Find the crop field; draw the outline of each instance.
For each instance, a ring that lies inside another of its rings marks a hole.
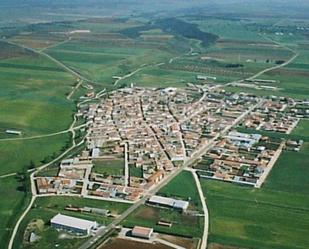
[[[72,212],[63,210],[68,205],[83,207],[94,207],[111,210],[110,211],[115,214],[118,214],[124,211],[130,205],[126,204],[100,201],[96,200],[78,198],[68,197],[43,197],[36,200],[36,202],[34,206],[23,221],[20,228],[22,232],[18,233],[19,238],[18,242],[14,244],[14,248],[28,248],[26,244],[22,246],[22,238],[27,225],[31,220],[40,219],[44,220],[44,228],[38,232],[41,239],[29,248],[41,248],[45,249],[50,248],[50,244],[59,244],[59,247],[62,248],[72,249],[77,247],[84,239],[69,238],[65,239],[61,239],[60,233],[50,227],[48,223],[52,217],[60,212],[64,214],[80,218],[96,221],[101,224],[106,225],[112,221],[112,218],[104,217],[101,215]]]
[[[268,189],[254,189],[225,183],[206,180],[201,181],[205,194],[210,214],[210,226],[209,243],[216,243],[244,248],[278,248],[282,249],[301,248],[306,249],[309,242],[307,234],[309,223],[308,207],[309,201],[308,196],[298,193],[290,193]]]
[[[277,162],[273,170],[271,171],[269,179],[265,183],[265,188],[275,189],[276,190],[302,194],[309,196],[309,183],[307,180],[309,176],[309,171],[308,167],[309,163],[309,143],[305,143],[302,147],[301,151],[299,152],[284,151]]]
[[[291,134],[293,135],[300,136],[309,137],[309,120],[307,119],[304,119],[300,120],[296,127],[293,130]]]
[[[60,68],[55,65],[44,58],[32,55],[0,60],[0,81],[2,82],[0,86],[0,103],[2,108],[0,110],[0,136],[3,136],[3,131],[7,129],[13,129],[20,130],[24,136],[38,135],[43,134],[60,131],[68,128],[72,120],[73,104],[65,99],[66,94],[70,91],[72,84],[74,84],[74,79]],[[54,118],[56,115],[57,119]]]
[[[255,94],[264,96],[267,95],[273,95],[284,96],[301,99],[305,99],[308,97],[309,89],[308,81],[309,55],[308,38],[304,33],[298,32],[294,32],[293,28],[289,27],[290,26],[284,27],[282,26],[278,28],[273,28],[273,30],[267,31],[267,39],[270,39],[278,43],[282,46],[288,47],[293,49],[298,55],[291,63],[286,66],[279,69],[273,70],[262,75],[258,78],[265,79],[275,80],[278,82],[270,85],[268,84],[265,85],[277,87],[280,90],[274,91],[256,90],[256,89],[236,87],[227,87],[226,90],[234,92],[238,92],[243,91],[251,92]],[[282,35],[275,35],[275,32],[278,32],[279,29],[286,29],[289,34],[285,33]],[[286,61],[286,59],[277,57],[278,60]],[[288,57],[288,54],[285,55]]]

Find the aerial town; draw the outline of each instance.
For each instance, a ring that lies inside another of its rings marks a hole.
[[[291,117],[287,109],[292,110],[296,103],[291,99],[264,99],[248,94],[231,94],[219,89],[205,89],[202,85],[189,86],[185,89],[168,88],[162,89],[138,88],[126,88],[108,93],[99,103],[86,105],[79,109],[78,115],[86,119],[86,146],[84,151],[76,157],[61,160],[57,177],[35,177],[38,195],[74,195],[102,200],[111,199],[130,203],[137,202],[159,183],[164,178],[196,157],[197,161],[193,167],[197,169],[200,176],[213,179],[239,183],[256,187],[260,187],[285,146],[290,145],[297,151],[303,142],[293,141],[274,141],[257,133],[260,130],[290,133],[299,121],[299,117]],[[97,172],[96,167],[107,160],[119,160],[121,165],[119,173]],[[256,129],[256,133],[249,134],[236,131],[235,126]],[[199,151],[205,147],[210,147],[207,153],[200,159]]]

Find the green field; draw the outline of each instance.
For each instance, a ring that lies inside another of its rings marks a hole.
[[[12,176],[4,179],[0,179],[0,196],[1,200],[0,211],[0,220],[1,218],[0,227],[0,239],[2,246],[7,245],[12,231],[18,218],[22,211],[27,205],[31,195],[26,194],[21,188],[22,184],[15,176]]]
[[[82,241],[86,239],[59,239],[60,233],[50,227],[48,223],[51,218],[55,215],[59,213],[95,221],[103,225],[109,224],[112,220],[112,218],[104,217],[101,215],[64,211],[64,209],[67,205],[71,205],[81,207],[95,207],[109,210],[113,213],[118,214],[122,212],[129,207],[129,205],[120,203],[110,202],[95,200],[78,198],[68,197],[46,197],[38,198],[35,203],[34,206],[23,221],[21,225],[17,240],[15,240],[14,248],[41,248],[39,249],[50,248],[50,244],[59,244],[60,248],[72,249],[78,247]],[[33,246],[22,245],[22,237],[27,225],[30,221],[36,219],[42,219],[45,223],[44,229],[38,234],[42,238],[37,242],[32,245]]]
[[[309,136],[309,120],[301,119],[303,120],[300,120],[298,124],[293,130],[291,134],[293,135],[300,136],[307,136],[305,137]]]
[[[36,167],[46,162],[48,162],[63,152],[66,147],[66,143],[70,145],[70,136],[65,134],[63,135],[58,135],[46,138],[41,138],[29,140],[7,141],[0,141],[0,173],[1,175],[18,172],[24,169],[29,167],[32,161]]]
[[[123,175],[124,173],[124,160],[122,159],[115,159],[113,160],[108,160],[94,161],[94,172],[107,175]]]
[[[193,178],[192,173],[187,171],[183,171],[185,172],[182,172],[177,176],[167,185],[160,189],[159,194],[165,196],[170,197],[174,197],[179,198],[185,200],[189,200],[191,205],[195,208],[201,211],[202,209],[198,192],[196,188],[195,182]]]

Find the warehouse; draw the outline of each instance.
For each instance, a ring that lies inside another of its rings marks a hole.
[[[65,230],[65,231],[77,234],[85,235],[89,235],[91,231],[92,230],[97,228],[98,224],[95,222],[77,218],[60,214],[58,214],[52,218],[50,222],[52,227],[58,230]]]
[[[187,210],[188,206],[189,206],[189,202],[187,201],[177,200],[172,198],[168,198],[159,196],[152,196],[148,201],[148,203],[156,205],[158,205],[172,208],[184,211]]]
[[[132,233],[131,231],[133,237],[143,238],[146,239],[150,239],[153,233],[153,229],[151,228],[142,227],[138,226],[136,226],[132,229]]]

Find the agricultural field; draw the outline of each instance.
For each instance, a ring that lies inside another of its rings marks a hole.
[[[74,110],[73,104],[65,99],[66,94],[69,92],[74,81],[73,77],[46,59],[33,54],[30,55],[0,60],[0,80],[2,83],[0,87],[1,92],[0,97],[0,103],[2,107],[0,111],[0,136],[5,137],[4,130],[9,129],[21,130],[23,136],[29,136],[38,135],[61,131],[67,129],[72,121],[72,114]],[[60,117],[55,120],[55,116]]]
[[[82,243],[85,239],[63,237],[60,233],[50,227],[48,223],[53,216],[60,213],[80,218],[96,221],[102,225],[108,225],[112,220],[112,218],[94,214],[72,212],[63,210],[68,205],[83,207],[95,207],[110,210],[114,215],[119,214],[130,206],[126,204],[110,202],[72,197],[43,197],[37,199],[33,207],[21,224],[20,231],[18,234],[19,239],[17,239],[14,248],[50,248],[50,244],[59,244],[60,248],[72,249],[75,248]],[[44,226],[36,232],[42,238],[34,244],[30,246],[21,242],[23,242],[23,235],[29,222],[35,220],[43,220]]]
[[[308,230],[309,222],[308,208],[309,202],[308,196],[297,192],[290,193],[274,190],[270,188],[255,189],[234,185],[227,183],[205,180],[200,180],[207,200],[207,204],[210,214],[210,222],[209,243],[217,243],[225,245],[246,248],[276,248],[281,249],[302,248],[306,249],[309,242],[306,235]]]

